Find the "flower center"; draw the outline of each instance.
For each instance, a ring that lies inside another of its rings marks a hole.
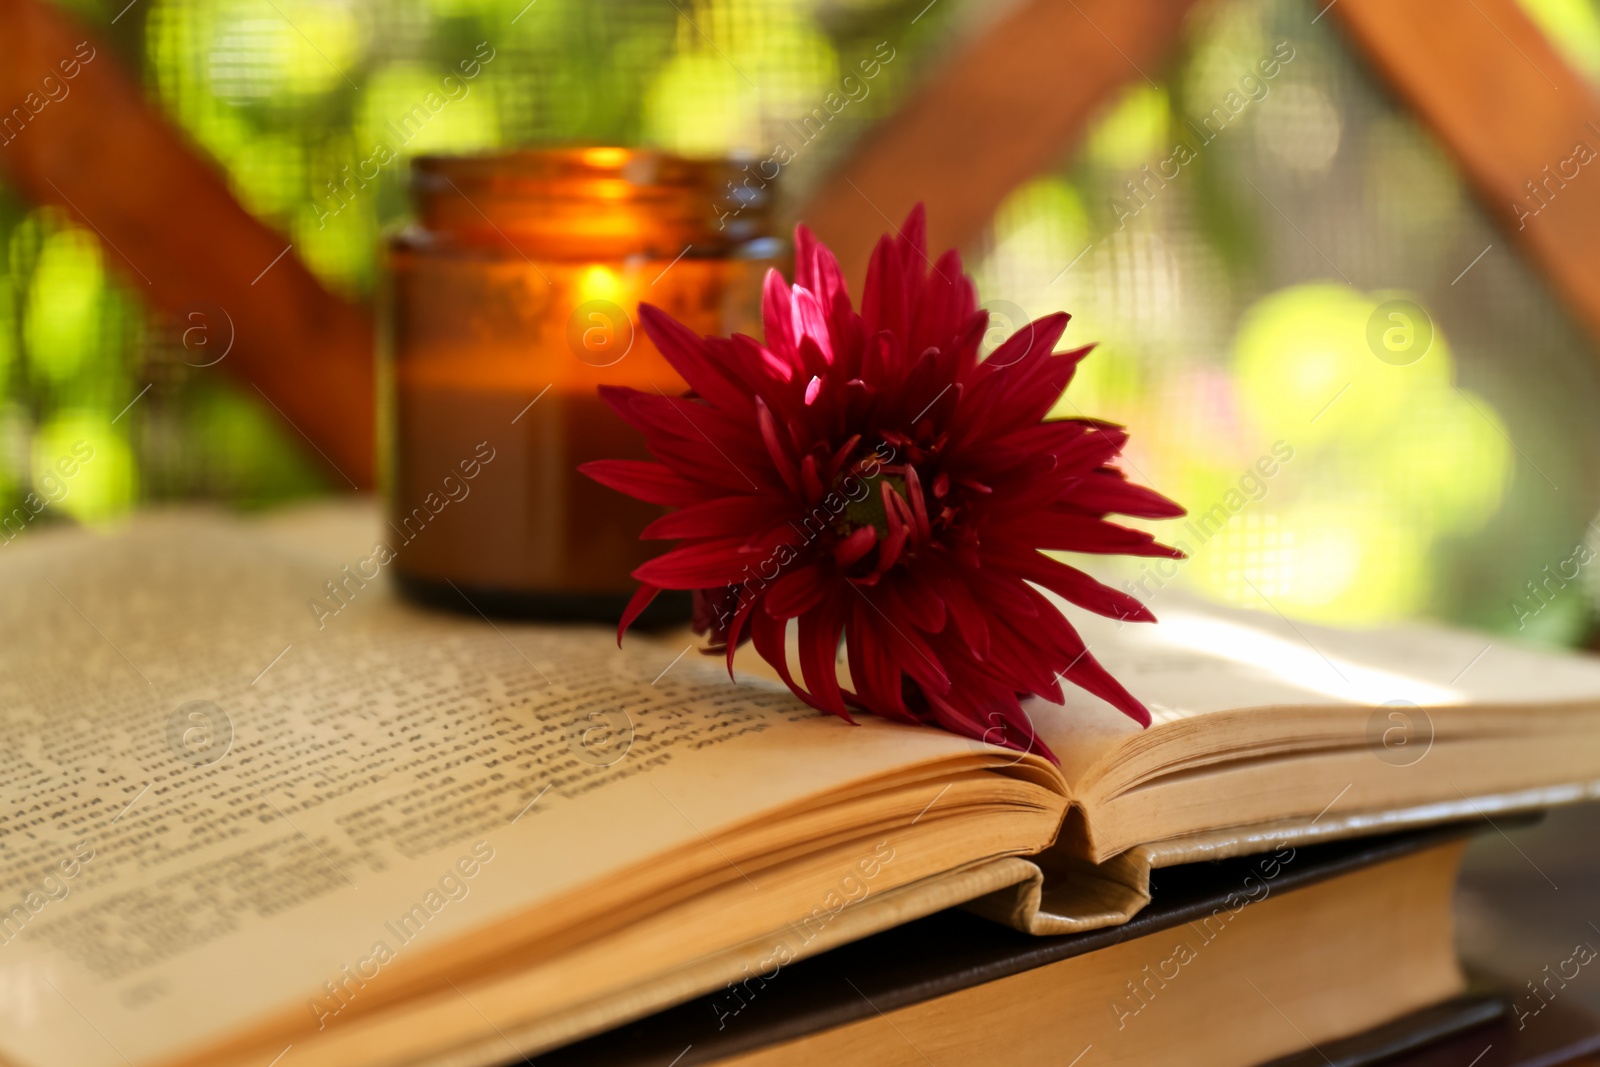
[[[838,532],[843,536],[847,536],[861,527],[870,526],[876,529],[880,540],[888,536],[889,528],[882,491],[880,485],[886,482],[894,492],[903,498],[908,490],[902,476],[884,473],[879,473],[869,477],[857,476],[857,482],[866,489],[865,496],[860,496],[861,489],[855,489],[856,495],[845,494],[848,502],[839,519]]]

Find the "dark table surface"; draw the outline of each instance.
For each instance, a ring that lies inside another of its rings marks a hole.
[[[1540,1003],[1526,987],[1530,980],[1548,991],[1546,999],[1571,998],[1572,1004],[1600,1017],[1600,802],[1553,810],[1541,823],[1486,833],[1470,845],[1457,897],[1458,938],[1463,958],[1475,968],[1499,976],[1510,990],[1521,992],[1523,1010],[1535,1010]],[[1551,974],[1575,974],[1572,978],[1546,982]]]

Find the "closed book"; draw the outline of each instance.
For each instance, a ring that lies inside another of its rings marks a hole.
[[[1040,1064],[1250,1065],[1272,1060],[1285,1066],[1325,1062],[1351,1067],[1414,1050],[1507,1016],[1507,998],[1465,985],[1454,951],[1451,894],[1467,827],[1456,826],[1169,868],[1157,874],[1153,903],[1126,925],[1059,937],[1030,937],[957,910],[931,916],[793,965],[747,976],[706,997],[536,1058],[541,1067],[648,1067],[717,1064],[763,1067],[824,1063],[891,1065]]]

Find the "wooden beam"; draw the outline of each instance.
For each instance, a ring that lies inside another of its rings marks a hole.
[[[1600,341],[1600,98],[1583,78],[1572,70],[1514,0],[1337,0],[1331,10],[1396,94],[1434,131],[1478,193],[1490,214],[1540,267],[1593,337]]]
[[[177,317],[201,301],[222,308],[234,323],[234,346],[219,367],[256,386],[347,480],[363,488],[372,482],[374,388],[372,323],[368,311],[326,291],[293,252],[286,237],[260,223],[234,199],[222,176],[167,123],[106,47],[47,0],[7,0],[0,4],[0,108],[0,169],[30,201],[59,205],[100,237],[107,263],[156,308]]]
[[[1183,18],[1195,0],[1022,0],[933,73],[895,114],[864,136],[854,153],[814,194],[800,214],[836,252],[848,276],[860,283],[873,242],[920,200],[927,204],[930,248],[965,247],[981,234],[1002,201],[1016,186],[1058,164],[1100,106],[1125,82],[1156,77],[1179,36]]]

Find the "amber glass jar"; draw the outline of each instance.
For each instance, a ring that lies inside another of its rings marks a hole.
[[[397,583],[411,597],[460,609],[529,617],[615,621],[635,586],[629,572],[664,545],[639,542],[639,533],[661,510],[600,486],[575,471],[579,464],[597,458],[647,458],[641,437],[598,399],[597,385],[616,384],[673,395],[687,388],[637,326],[637,304],[654,303],[699,333],[758,332],[760,281],[784,248],[770,236],[767,192],[736,164],[614,148],[579,148],[416,160],[411,173],[416,223],[392,235],[387,244],[381,368],[382,471]],[[683,599],[666,599],[653,618],[663,622],[683,611]]]

